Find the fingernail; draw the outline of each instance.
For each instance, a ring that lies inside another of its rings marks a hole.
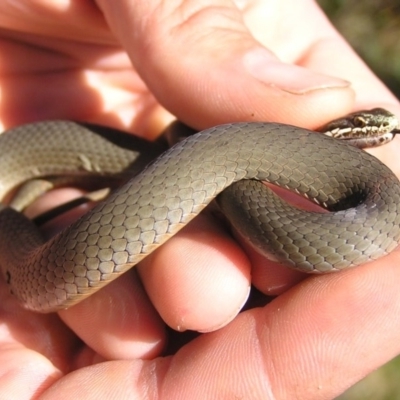
[[[244,57],[243,62],[246,69],[253,77],[270,86],[275,87],[287,92],[294,94],[304,94],[315,90],[335,88],[344,88],[350,86],[349,82],[345,80],[316,73],[299,66],[286,64],[276,61],[273,56],[263,49],[258,49],[248,52]]]

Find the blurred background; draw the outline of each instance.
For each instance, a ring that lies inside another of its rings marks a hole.
[[[357,52],[372,69],[386,84],[399,99],[400,97],[400,0],[317,0],[334,25],[351,44]],[[376,371],[354,386],[336,400],[400,400],[400,356]]]
[[[320,5],[332,22],[341,33],[351,44],[356,51],[396,95],[400,98],[400,0],[316,0]]]

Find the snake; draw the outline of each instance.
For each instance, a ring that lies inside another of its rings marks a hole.
[[[400,239],[400,182],[391,170],[370,154],[353,146],[354,135],[373,145],[387,143],[397,132],[397,121],[393,115],[381,109],[352,114],[343,120],[333,121],[322,129],[324,134],[280,123],[264,122],[238,122],[216,126],[188,136],[167,150],[161,143],[150,143],[113,129],[97,125],[61,120],[35,122],[9,129],[0,136],[0,199],[0,268],[11,292],[25,308],[39,312],[52,312],[70,307],[94,293],[137,264],[183,228],[215,199],[228,221],[257,251],[282,264],[309,273],[323,273],[342,270],[377,259],[388,254],[397,247]],[[43,178],[61,184],[81,184],[106,179],[119,185],[109,196],[68,227],[48,240],[44,239],[38,227],[11,201],[7,200],[18,187]],[[306,211],[290,205],[268,188],[265,183],[288,189],[323,207],[326,212]]]

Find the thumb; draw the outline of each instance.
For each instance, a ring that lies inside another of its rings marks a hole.
[[[248,120],[268,120],[303,125],[311,123],[304,118],[312,116],[315,120],[311,124],[316,126],[338,115],[348,112],[353,103],[353,94],[346,81],[313,72],[303,67],[283,63],[271,52],[256,41],[244,23],[243,11],[236,7],[232,1],[222,0],[166,2],[161,0],[108,2],[103,0],[96,0],[111,29],[129,54],[135,67],[147,85],[163,106],[184,122],[198,128],[202,128],[220,123]]]

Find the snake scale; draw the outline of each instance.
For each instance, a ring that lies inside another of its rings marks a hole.
[[[143,155],[132,150],[133,137],[114,132],[107,134],[103,128],[66,121],[46,121],[14,128],[0,137],[1,157],[0,197],[4,198],[10,191],[30,179],[41,177],[56,177],[63,174],[82,181],[99,176],[115,177],[126,182],[92,210],[56,236],[45,242],[36,226],[21,213],[3,203],[0,213],[0,267],[13,293],[27,309],[43,312],[50,312],[73,305],[130,269],[186,225],[220,194],[217,201],[233,226],[260,251],[286,265],[308,272],[326,272],[348,268],[386,255],[398,245],[400,238],[400,184],[395,175],[376,158],[341,141],[304,129],[277,123],[236,123],[217,126],[191,136],[172,147],[132,178],[134,161],[138,162],[140,170],[147,160]],[[289,189],[326,208],[328,213],[308,212],[291,207],[264,186],[261,181]],[[161,151],[156,147],[152,157]]]

